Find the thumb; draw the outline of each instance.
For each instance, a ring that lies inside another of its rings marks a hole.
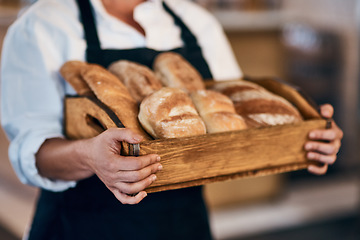
[[[143,139],[143,137],[132,130],[128,128],[110,128],[112,129],[108,129],[108,131],[111,137],[115,140],[119,141],[119,142],[123,141],[134,144],[141,142]]]
[[[325,118],[329,118],[329,119],[333,117],[334,110],[332,106],[333,105],[327,104],[325,104],[321,106],[320,109],[321,116]]]

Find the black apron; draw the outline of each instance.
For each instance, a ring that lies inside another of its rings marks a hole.
[[[78,240],[127,239],[152,239],[156,240],[163,239],[199,240],[204,239],[211,239],[207,211],[202,194],[202,187],[195,187],[150,194],[137,205],[123,205],[115,197],[95,175],[87,179],[79,181],[75,188],[69,189],[63,192],[54,192],[42,190],[38,202],[37,207],[29,235],[29,240],[51,240],[56,239],[69,240],[74,239]],[[122,59],[137,62],[151,68],[155,57],[162,52],[151,49],[141,48],[120,50],[116,49],[101,49],[92,8],[88,0],[77,0],[79,6],[87,43],[86,58],[89,63],[95,63],[107,67],[113,62]],[[180,54],[198,69],[204,79],[212,79],[211,73],[195,37],[178,16],[176,16],[164,2],[163,7],[173,18],[176,25],[180,27],[184,47],[170,50]]]

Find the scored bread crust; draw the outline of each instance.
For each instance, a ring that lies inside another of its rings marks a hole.
[[[205,89],[205,85],[203,80],[199,72],[185,59],[179,54],[172,52],[166,52],[160,54],[156,57],[154,61],[153,68],[157,77],[159,78],[163,85],[167,87],[178,88],[188,92]]]
[[[68,61],[64,63],[60,69],[60,73],[63,78],[72,86],[78,95],[83,96],[93,96],[94,94],[91,89],[82,77],[81,74],[81,69],[87,66],[87,62],[72,60],[74,61]]]
[[[161,88],[162,86],[160,80],[156,77],[154,72],[146,66],[133,62],[125,60],[120,60],[111,64],[108,68],[109,71],[119,78],[122,83],[126,86],[131,96],[139,103],[147,96],[153,92]]]
[[[174,138],[198,135],[206,133],[206,128],[204,123],[198,114],[189,96],[185,92],[180,89],[164,87],[148,96],[141,102],[140,107],[139,115],[138,117],[141,124],[146,131],[155,138]]]
[[[210,90],[200,90],[192,93],[190,95],[196,108],[204,122],[206,126],[208,133],[222,132],[246,129],[246,124],[244,119],[236,113],[234,105],[230,98],[221,93]]]
[[[230,98],[234,104],[236,112],[246,120],[247,125],[252,127],[267,126],[287,124],[300,122],[302,119],[301,115],[297,109],[292,104],[282,97],[274,94],[257,84],[242,80],[218,83],[212,87],[213,90],[221,92]]]
[[[112,74],[100,65],[92,64],[88,64],[86,67],[82,68],[81,75],[95,94],[98,99],[106,105],[114,112],[125,127],[131,129],[135,132],[141,135],[146,139],[149,139],[149,137],[143,130],[137,118],[138,112],[138,106],[137,102],[133,99],[125,86],[119,81],[117,77]]]

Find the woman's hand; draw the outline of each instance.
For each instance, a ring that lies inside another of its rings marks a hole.
[[[343,138],[343,134],[342,130],[338,127],[334,121],[332,121],[332,125],[330,129],[320,129],[314,130],[309,133],[309,141],[305,143],[305,149],[307,152],[307,158],[310,160],[314,160],[323,163],[323,166],[320,167],[315,165],[310,165],[307,170],[312,173],[317,175],[321,175],[326,173],[329,165],[333,164],[336,160],[338,151],[339,151],[341,144],[341,139]],[[329,119],[333,117],[334,112],[333,107],[329,104],[325,104],[320,107],[320,112],[322,117]]]
[[[140,142],[142,138],[129,129],[122,129],[112,128],[93,138],[85,141],[83,146],[87,149],[88,153],[86,160],[87,165],[92,172],[96,174],[99,178],[121,203],[126,204],[138,204],[147,194],[143,190],[156,180],[156,172],[162,169],[159,156],[154,154],[137,157],[125,157],[120,155],[121,149],[121,142],[124,141],[135,144]],[[135,194],[135,196],[129,196]]]

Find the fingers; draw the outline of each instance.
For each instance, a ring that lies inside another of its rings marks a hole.
[[[315,174],[316,175],[322,175],[326,173],[328,169],[328,165],[326,164],[322,165],[324,166],[319,166],[311,165],[308,167],[308,171],[311,173]]]
[[[89,160],[85,162],[115,196],[119,201],[125,204],[135,204],[141,201],[146,195],[145,189],[156,180],[156,172],[162,169],[159,155],[153,154],[138,157],[126,156],[121,156],[120,153],[121,144],[118,143],[124,141],[131,143],[138,143],[143,139],[140,135],[135,133],[129,129],[112,128],[107,130],[101,134],[89,140],[89,148],[87,156]],[[126,194],[136,194],[136,196],[129,196]]]
[[[324,142],[323,142],[310,141],[305,144],[305,150],[311,152],[316,152],[321,153],[327,155],[336,155],[338,152],[340,148],[340,141],[334,141],[326,143]]]
[[[123,182],[131,183],[143,180],[144,179],[152,174],[156,173],[158,171],[162,170],[162,165],[159,163],[158,163],[146,167],[137,171],[119,171],[118,173],[120,177],[121,175],[120,180]]]
[[[135,183],[140,182],[145,180],[144,184],[140,184],[140,186],[144,185],[145,187],[142,189],[138,189],[135,191],[139,192],[152,183],[150,180],[154,181],[157,177],[153,174],[162,169],[162,165],[159,163],[160,157],[154,154],[138,157],[127,157],[119,156],[119,159],[114,159],[111,163],[109,167],[108,165],[109,170],[104,178],[108,181],[106,181],[111,187],[115,187],[116,184],[118,189],[119,187],[119,183]],[[152,179],[148,177],[153,176]],[[129,193],[128,190],[124,192]],[[148,180],[146,183],[146,178]]]
[[[331,129],[320,129],[309,132],[309,137],[310,141],[306,142],[304,147],[306,151],[308,151],[307,155],[308,159],[317,161],[329,164],[333,164],[336,160],[336,156],[341,146],[341,140],[343,136],[342,130],[333,122]]]
[[[340,148],[341,144],[340,140],[336,140],[327,142],[315,141],[310,141],[306,143],[304,147],[307,152],[307,159],[317,161],[322,163],[331,165],[334,164],[337,158],[337,154]]]
[[[130,196],[117,190],[114,190],[112,191],[115,196],[121,203],[126,204],[137,204],[144,199],[147,195],[148,194],[144,191],[139,192],[139,193],[134,196]]]
[[[320,129],[314,130],[309,133],[309,138],[313,140],[314,140],[333,141],[338,139],[341,140],[343,136],[343,133],[341,129],[333,122],[332,127],[331,129]]]
[[[145,189],[153,183],[157,178],[154,173],[162,169],[162,165],[158,163],[149,166],[138,171],[121,171],[117,174],[119,177],[112,180],[112,184],[107,184],[108,187],[119,201],[124,204],[136,204],[140,202],[146,195]],[[131,196],[135,194],[135,196]]]
[[[129,157],[118,156],[118,160],[115,159],[114,164],[113,169],[115,169],[118,171],[134,171],[139,170],[151,165],[160,161],[160,157],[158,155],[154,154],[150,154],[150,155],[135,157],[127,156]]]
[[[331,165],[335,163],[337,156],[336,154],[330,155],[326,155],[314,152],[309,152],[308,154],[307,152],[307,157],[309,160],[313,160],[324,163]]]
[[[326,173],[328,169],[328,165],[334,164],[337,158],[337,154],[340,148],[341,144],[341,140],[343,137],[343,133],[341,129],[332,120],[332,124],[330,129],[318,129],[314,130],[309,133],[309,137],[310,141],[306,142],[304,147],[307,152],[307,159],[324,163],[323,166],[310,165],[307,170],[312,173],[317,175],[321,175]],[[334,111],[333,107],[329,104],[321,105],[320,111],[322,117],[329,119],[333,117]]]
[[[111,180],[109,184],[109,189],[113,189],[112,191],[118,200],[124,204],[136,204],[142,200],[146,196],[146,192],[142,191],[152,184],[156,179],[156,172],[162,169],[162,165],[159,163],[160,159],[159,155],[152,154],[144,156],[136,157],[127,157],[119,156],[119,159],[115,160],[117,166],[114,166],[114,168],[119,169],[113,174],[111,174]],[[129,196],[129,194],[136,194],[136,196]]]
[[[117,189],[122,193],[129,194],[135,194],[142,191],[153,183],[156,179],[156,175],[152,174],[151,175],[144,179],[140,181],[131,183],[121,182],[117,182],[113,187]]]

